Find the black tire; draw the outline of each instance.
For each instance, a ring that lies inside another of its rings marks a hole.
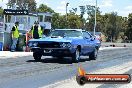
[[[96,47],[93,52],[89,55],[90,60],[96,60],[98,52],[98,49]]]
[[[64,57],[60,56],[52,56],[53,58],[62,59]]]
[[[72,62],[78,63],[80,59],[80,52],[78,48],[77,48],[75,52],[72,57]]]
[[[37,62],[41,60],[42,55],[40,53],[36,52],[35,53],[34,51],[33,56],[35,60],[36,62],[37,60]]]

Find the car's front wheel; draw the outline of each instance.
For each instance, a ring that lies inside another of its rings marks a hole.
[[[33,52],[33,56],[35,60],[36,61],[40,61],[42,56],[41,54],[37,52]]]
[[[96,47],[93,52],[89,55],[90,60],[96,60],[98,52],[98,49]]]
[[[76,63],[78,63],[80,59],[80,52],[78,48],[77,48],[75,52],[72,57],[72,61]]]

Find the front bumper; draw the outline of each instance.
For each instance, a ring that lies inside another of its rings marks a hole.
[[[44,56],[62,56],[67,57],[72,56],[75,51],[75,49],[73,48],[68,49],[70,48],[44,48],[34,47],[30,49],[34,52],[40,52],[38,53]]]

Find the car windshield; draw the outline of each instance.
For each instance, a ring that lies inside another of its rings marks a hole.
[[[63,37],[78,37],[82,36],[82,35],[81,31],[73,30],[54,30],[56,31],[52,31],[50,35],[51,36],[60,37],[58,36]]]

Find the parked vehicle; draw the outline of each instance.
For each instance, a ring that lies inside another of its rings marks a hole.
[[[102,41],[102,39],[101,34],[103,33],[99,32],[95,32],[95,38],[101,41]],[[94,37],[94,32],[90,32],[91,33]]]
[[[42,56],[46,56],[61,57],[72,57],[73,62],[78,62],[80,60],[80,56],[82,55],[86,56],[90,56],[88,57],[92,60],[95,60],[97,56],[99,48],[100,48],[100,42],[95,39],[89,32],[81,30],[82,29],[54,29],[56,30],[52,31],[49,37],[46,37],[38,39],[31,39],[28,44],[28,45],[31,49],[33,52],[33,56],[36,61],[40,61]]]

